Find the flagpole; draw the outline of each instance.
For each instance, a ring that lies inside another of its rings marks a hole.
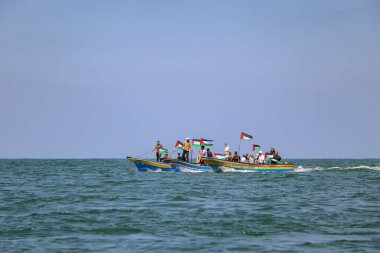
[[[192,154],[193,152],[192,151],[194,143],[194,139],[192,139],[191,147],[190,148],[189,152],[191,152],[190,157],[190,161],[188,161],[186,162],[192,163]]]
[[[238,151],[239,156],[240,155],[240,151],[241,141],[241,137],[240,139]]]

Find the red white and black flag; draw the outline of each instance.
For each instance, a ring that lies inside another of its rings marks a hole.
[[[257,150],[261,150],[261,146],[259,145],[254,144],[252,147],[252,150],[255,151]]]
[[[240,139],[250,140],[253,139],[253,136],[245,133],[241,132]]]
[[[175,148],[179,149],[183,149],[183,143],[177,140],[176,145],[175,143]]]
[[[193,139],[192,142],[193,147],[209,146],[213,146],[213,144],[211,142],[214,140],[204,139],[206,138],[202,138],[200,139]]]
[[[214,145],[210,142],[213,142],[213,140],[205,139],[206,138],[201,138],[201,145],[206,147],[210,147]]]

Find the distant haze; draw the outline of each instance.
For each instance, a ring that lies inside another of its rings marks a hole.
[[[172,150],[177,139],[204,137],[215,140],[214,151],[221,152],[226,141],[233,151],[238,149],[240,131],[254,135],[254,141],[242,141],[242,152],[248,152],[253,144],[259,144],[266,150],[273,146],[286,158],[355,158],[380,157],[380,98],[380,1],[372,0],[265,1],[10,1],[0,1],[0,158],[44,158],[117,157],[142,154],[152,149],[157,139]]]

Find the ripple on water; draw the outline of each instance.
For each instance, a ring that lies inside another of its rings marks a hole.
[[[0,160],[0,167],[0,247],[2,252],[23,251],[72,251],[76,252],[91,251],[167,252],[172,251],[206,252],[237,251],[260,252],[377,252],[380,247],[380,173],[375,168],[380,166],[379,160],[355,160],[351,161],[329,160],[295,160],[304,168],[322,168],[297,173],[136,173],[128,160]]]

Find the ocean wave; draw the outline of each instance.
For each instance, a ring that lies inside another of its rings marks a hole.
[[[346,167],[336,167],[338,166],[330,167],[318,167],[320,166],[314,167],[309,167],[303,168],[305,167],[300,166],[294,169],[295,172],[311,172],[330,171],[343,171],[362,170],[373,170],[380,171],[380,166],[376,166],[358,165],[360,166]]]

